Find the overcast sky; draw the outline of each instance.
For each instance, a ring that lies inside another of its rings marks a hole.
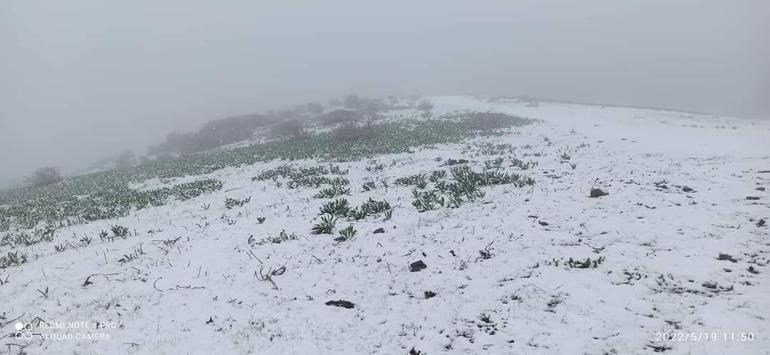
[[[275,108],[357,92],[366,96],[420,93],[428,95],[469,94],[504,96],[526,95],[580,101],[677,108],[746,117],[770,118],[770,1],[717,0],[489,1],[369,1],[133,0],[129,1],[79,0],[56,1],[4,0],[0,4],[0,185],[19,180],[40,165],[57,165],[69,172],[130,147],[140,154],[147,145],[161,141],[167,132],[196,130],[206,120]]]

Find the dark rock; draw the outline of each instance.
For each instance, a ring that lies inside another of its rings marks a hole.
[[[384,233],[385,231],[385,229],[381,227],[377,229],[372,233],[377,234]]]
[[[757,227],[761,227],[766,225],[766,223],[765,219],[760,219],[756,224]]]
[[[407,355],[427,355],[421,351],[416,350],[413,346]]]
[[[327,301],[325,304],[329,306],[333,306],[346,308],[351,309],[355,307],[355,304],[349,301],[341,300],[337,300],[335,301]]]
[[[749,266],[748,271],[749,272],[753,274],[759,274],[759,270],[758,272],[753,266]]]
[[[336,238],[333,240],[339,242],[343,242],[347,239],[346,238],[341,236]]]
[[[549,224],[548,222],[542,221],[537,222],[542,226],[548,226]]]
[[[609,193],[597,188],[592,188],[590,192],[590,193],[589,197],[594,198],[596,198],[604,196],[609,195]]]
[[[717,258],[717,260],[722,260],[722,261],[726,260],[732,262],[732,263],[736,263],[738,260],[734,258],[730,255],[728,254],[720,253]]]
[[[425,291],[424,294],[425,299],[429,299],[436,296],[437,294],[435,292],[429,291]]]
[[[758,187],[754,190],[761,191],[766,191],[765,187]]]
[[[210,324],[214,322],[213,319],[213,317],[210,317],[208,321],[207,320],[206,324]]]
[[[748,196],[747,195],[746,200],[758,200],[761,198],[757,196]]]
[[[687,192],[692,192],[695,190],[687,186],[682,186],[681,189],[682,191]]]
[[[410,264],[409,269],[412,272],[417,272],[427,268],[427,265],[421,260],[420,260]]]

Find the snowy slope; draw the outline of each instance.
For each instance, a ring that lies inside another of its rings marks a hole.
[[[253,181],[253,176],[286,163],[278,161],[216,171],[209,175],[226,183],[221,191],[186,201],[138,211],[125,218],[69,227],[56,233],[66,239],[95,236],[115,223],[130,227],[131,238],[57,252],[49,245],[32,245],[26,253],[38,256],[25,264],[0,270],[0,309],[1,351],[36,353],[187,354],[253,353],[270,354],[357,354],[456,353],[531,354],[581,353],[770,354],[770,235],[760,221],[770,218],[766,188],[770,181],[770,122],[651,110],[540,102],[536,107],[514,99],[487,100],[469,97],[432,97],[435,115],[462,110],[502,112],[541,120],[507,135],[376,158],[386,168],[376,171],[368,161],[341,163],[353,192],[347,199],[355,206],[371,198],[388,200],[396,208],[390,221],[381,216],[337,224],[338,229],[352,223],[359,232],[353,239],[336,243],[335,236],[310,234],[324,200],[312,197],[318,189],[280,189],[271,180]],[[472,143],[512,144],[512,156],[538,165],[521,173],[536,179],[534,187],[491,186],[481,201],[420,213],[412,206],[412,187],[395,186],[365,192],[360,188],[367,179],[390,179],[440,169],[445,159],[468,159],[475,170],[498,156],[478,154]],[[35,317],[68,328],[66,322],[107,322],[103,329],[39,329]],[[298,234],[296,240],[258,245],[248,240],[278,235],[282,230]],[[30,325],[31,339],[17,338],[14,328],[18,322]],[[115,261],[140,246],[144,254],[127,264]],[[593,268],[569,267],[570,260],[602,260]],[[225,209],[224,198],[252,199],[242,207]],[[270,281],[260,281],[254,273],[284,267]],[[353,309],[325,305],[338,300],[353,302]],[[605,197],[589,198],[592,186],[610,193]],[[410,264],[422,260],[427,268],[410,273]],[[325,162],[297,161],[294,166],[316,166]],[[105,339],[66,339],[86,335]],[[143,185],[163,185],[155,179]]]

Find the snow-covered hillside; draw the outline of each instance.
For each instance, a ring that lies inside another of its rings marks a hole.
[[[55,241],[20,247],[30,260],[0,270],[0,352],[124,354],[481,354],[624,354],[663,352],[671,354],[770,354],[770,234],[767,227],[770,174],[770,122],[728,118],[667,111],[467,97],[432,97],[434,116],[461,111],[497,112],[536,119],[532,124],[511,128],[504,135],[474,138],[459,144],[442,144],[358,161],[333,163],[316,160],[274,161],[217,170],[207,175],[144,181],[132,187],[146,189],[210,178],[224,182],[220,190],[190,199],[135,211],[127,217],[57,228]],[[333,234],[312,234],[313,225],[322,223],[319,209],[336,198],[315,198],[317,187],[288,188],[292,181],[278,172],[313,167],[323,171],[315,175],[349,180],[350,195],[342,195],[352,208],[372,200],[389,202],[393,212],[377,211],[358,219],[348,214],[337,219]],[[477,172],[498,170],[534,179],[534,184],[491,183],[482,187],[483,194],[454,208],[437,206],[422,212],[413,205],[415,194],[430,190],[443,179],[449,180],[459,165]],[[127,238],[111,238],[113,225],[128,227]],[[426,181],[404,179],[424,172]],[[339,237],[350,224],[356,234]],[[609,194],[591,198],[593,188]],[[76,243],[86,236],[94,241]]]

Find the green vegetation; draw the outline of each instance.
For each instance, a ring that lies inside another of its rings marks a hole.
[[[534,179],[516,174],[501,171],[502,160],[497,160],[486,166],[492,169],[486,169],[481,172],[476,172],[466,165],[455,165],[450,170],[451,180],[445,180],[446,174],[431,174],[431,178],[434,188],[425,191],[427,184],[417,184],[418,188],[413,190],[413,200],[412,204],[418,211],[423,212],[441,207],[457,208],[464,203],[482,198],[485,194],[481,188],[487,186],[509,184],[518,187],[523,187],[535,184]],[[414,181],[413,177],[405,177],[405,181]],[[416,181],[421,182],[418,178]]]
[[[0,255],[0,270],[11,266],[17,266],[27,262],[27,258],[26,254],[21,253],[17,252],[8,252],[6,256]]]
[[[312,226],[312,234],[331,234],[336,224],[337,217],[328,214],[322,216],[320,222]]]
[[[357,232],[353,225],[348,225],[346,228],[342,229],[337,233],[339,233],[339,237],[334,240],[338,241],[346,241],[352,239],[357,233]]]
[[[57,184],[27,187],[0,193],[0,232],[16,228],[29,229],[45,222],[55,227],[125,216],[132,210],[164,205],[171,198],[184,200],[222,189],[222,181],[207,179],[146,191],[131,188],[129,184],[153,178],[168,178],[207,174],[226,167],[234,167],[277,159],[285,160],[312,159],[336,161],[348,161],[374,157],[381,154],[409,152],[414,147],[457,142],[478,136],[501,134],[501,129],[528,124],[531,120],[497,113],[471,113],[465,112],[428,120],[392,122],[373,126],[370,134],[361,135],[351,139],[344,139],[333,132],[303,135],[229,150],[219,150],[186,155],[170,160],[153,160],[143,164],[69,178]],[[349,189],[341,187],[348,181],[340,177],[328,178],[293,179],[291,186],[319,186],[329,184],[332,188],[324,190],[317,196],[327,198],[349,193]],[[343,173],[330,168],[328,173]]]

